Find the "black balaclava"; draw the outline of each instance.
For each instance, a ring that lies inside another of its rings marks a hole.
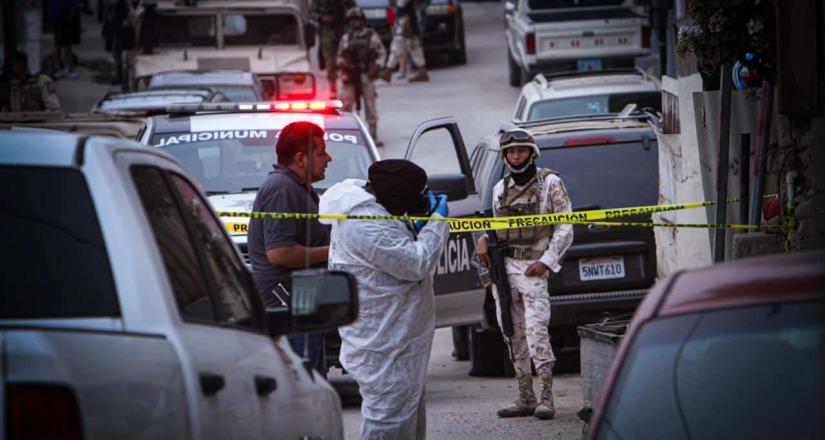
[[[427,174],[423,169],[410,161],[398,159],[389,159],[373,163],[368,169],[368,188],[376,197],[377,202],[384,206],[391,215],[402,215],[408,212],[420,210],[421,201],[426,199],[426,195],[422,195],[427,186]]]
[[[512,178],[515,184],[520,186],[525,184],[531,180],[535,175],[537,171],[537,168],[533,159],[530,159],[531,163],[523,172],[519,173],[511,172]]]

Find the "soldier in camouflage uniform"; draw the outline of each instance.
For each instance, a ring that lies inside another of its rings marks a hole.
[[[573,229],[571,224],[559,224],[552,226],[520,228],[498,231],[498,239],[507,245],[505,264],[512,295],[511,313],[513,325],[513,336],[507,342],[519,386],[519,395],[514,405],[501,409],[496,413],[501,417],[516,417],[533,415],[541,419],[552,419],[555,413],[552,391],[552,370],[555,358],[549,339],[548,328],[551,312],[548,288],[548,276],[560,271],[563,256],[573,240]],[[505,216],[571,212],[571,202],[561,178],[555,171],[537,167],[535,161],[541,153],[531,134],[523,129],[513,129],[503,133],[500,138],[501,153],[510,173],[497,183],[493,190],[493,215]],[[487,252],[487,236],[481,236],[476,250],[481,261],[489,266],[490,262]],[[532,383],[531,359],[540,380],[541,390],[538,400],[535,395]],[[498,310],[500,304],[497,291],[492,287]],[[500,309],[498,315],[501,327]]]
[[[377,139],[377,125],[378,119],[376,105],[377,94],[374,82],[380,77],[387,80],[389,71],[383,69],[381,64],[386,56],[386,52],[378,34],[372,29],[366,26],[366,21],[363,11],[358,8],[351,8],[347,13],[348,31],[341,39],[337,57],[339,70],[341,71],[339,94],[345,111],[352,111],[353,106],[359,111],[363,99],[365,118],[368,124],[370,133],[380,147],[382,143]]]
[[[322,69],[326,68],[327,74],[332,96],[336,94],[337,69],[336,58],[340,39],[345,29],[345,13],[356,5],[354,0],[313,0],[311,14],[318,24],[318,34],[320,46],[319,58]]]
[[[60,111],[61,109],[54,82],[46,75],[29,75],[26,55],[20,52],[15,52],[10,58],[0,82],[0,111]]]
[[[418,15],[417,4],[417,0],[390,0],[390,4],[395,6],[397,20],[394,28],[392,40],[390,46],[390,54],[386,66],[388,70],[394,70],[398,65],[401,55],[405,50],[409,51],[410,57],[418,69],[415,75],[408,81],[429,81],[423,49],[421,43],[421,24]]]

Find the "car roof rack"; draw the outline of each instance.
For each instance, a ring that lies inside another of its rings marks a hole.
[[[561,79],[567,79],[584,77],[610,75],[623,75],[633,74],[638,75],[645,79],[655,81],[654,77],[644,70],[638,67],[631,68],[612,68],[599,70],[577,71],[566,71],[554,73],[540,73],[535,76],[533,81],[537,83],[541,87],[545,89],[549,87],[551,81]]]
[[[543,119],[525,122],[515,122],[503,124],[499,132],[509,128],[531,128],[546,125],[584,121],[613,121],[632,120],[645,121],[655,125],[659,124],[659,116],[649,111],[625,107],[621,113],[603,113],[563,116]]]

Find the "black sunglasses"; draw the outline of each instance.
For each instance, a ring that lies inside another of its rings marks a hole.
[[[525,130],[519,129],[512,129],[514,130],[509,130],[501,134],[499,140],[500,145],[503,146],[507,144],[516,143],[528,143],[526,142],[534,143],[533,138],[531,134]]]

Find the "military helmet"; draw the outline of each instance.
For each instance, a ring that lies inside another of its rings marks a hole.
[[[502,132],[499,138],[500,149],[500,153],[505,163],[513,172],[518,173],[523,171],[540,156],[540,150],[534,138],[530,132],[524,129],[518,128],[513,128]],[[532,154],[530,160],[522,167],[518,169],[513,168],[506,159],[506,150],[514,147],[527,147],[532,149]]]
[[[354,19],[358,18],[356,19],[366,20],[365,14],[364,13],[362,9],[358,7],[353,7],[349,9],[348,9],[345,16],[347,21]]]

